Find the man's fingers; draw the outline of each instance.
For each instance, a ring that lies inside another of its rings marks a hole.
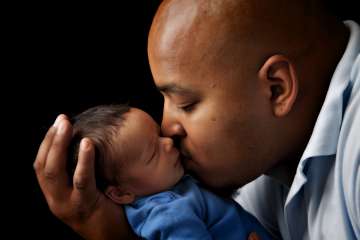
[[[72,137],[72,127],[70,123],[66,118],[62,118],[56,127],[56,132],[55,134],[47,156],[43,173],[43,176],[47,182],[48,186],[48,190],[54,193],[58,192],[60,194],[64,189],[67,185],[67,175],[66,171],[67,153],[67,149]]]
[[[91,202],[88,200],[96,197],[97,193],[95,177],[95,152],[94,147],[90,139],[85,138],[80,142],[80,147],[77,166],[76,167],[74,175],[73,184],[75,197],[81,201],[81,199],[88,199],[87,202]]]
[[[40,173],[43,169],[45,165],[46,159],[55,134],[56,132],[56,128],[53,126],[51,126],[45,136],[40,146],[35,160],[33,166],[35,170],[36,174],[40,174]]]

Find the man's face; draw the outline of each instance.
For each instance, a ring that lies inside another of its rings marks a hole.
[[[142,196],[155,193],[166,190],[176,184],[183,175],[184,171],[180,159],[178,150],[174,146],[171,138],[163,137],[159,136],[160,129],[153,119],[147,114],[139,109],[131,108],[130,112],[125,115],[125,120],[122,125],[118,135],[116,137],[116,142],[120,145],[114,149],[118,149],[113,155],[116,161],[120,161],[122,168],[120,178],[125,179],[124,184],[128,191],[132,192],[137,196]]]
[[[163,135],[179,139],[185,167],[189,170],[207,185],[217,188],[232,188],[241,186],[268,170],[274,165],[274,158],[271,139],[272,114],[269,99],[269,93],[264,90],[264,86],[258,77],[259,64],[262,60],[262,55],[256,54],[257,50],[241,33],[237,35],[231,34],[237,29],[237,25],[229,19],[234,13],[231,6],[220,11],[216,6],[211,7],[207,1],[165,1],[160,7],[155,17],[150,31],[148,49],[149,62],[155,83],[164,97],[164,103],[162,127]]]
[[[255,82],[232,78],[234,73],[221,71],[215,67],[210,70],[206,67],[187,65],[175,68],[170,61],[158,61],[152,58],[152,69],[155,82],[164,97],[164,105],[162,127],[163,135],[172,137],[179,138],[185,167],[206,184],[215,188],[234,188],[243,185],[261,174],[268,168],[265,150],[266,121],[264,115],[269,113],[262,108],[263,104]],[[246,74],[234,75],[246,78]]]

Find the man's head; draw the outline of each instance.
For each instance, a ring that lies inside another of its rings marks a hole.
[[[123,204],[131,203],[137,197],[163,191],[173,186],[182,176],[184,172],[180,160],[178,150],[174,148],[172,139],[159,136],[160,129],[153,119],[146,113],[138,109],[129,107],[125,105],[105,105],[91,108],[80,114],[74,118],[72,148],[74,148],[72,162],[69,166],[73,173],[76,163],[80,140],[85,137],[92,141],[96,150],[96,173],[97,187],[116,203]]]
[[[318,1],[302,0],[289,1],[281,0],[269,1],[257,0],[165,0],[158,10],[150,30],[148,48],[149,60],[155,83],[165,97],[162,127],[163,135],[179,138],[186,167],[191,170],[208,185],[214,187],[239,187],[286,160],[299,157],[311,132],[326,84],[329,62],[318,64],[320,54],[318,48],[329,33],[329,26],[333,20],[323,11]],[[304,111],[304,107],[313,101],[317,102]],[[314,79],[319,82],[313,84]]]

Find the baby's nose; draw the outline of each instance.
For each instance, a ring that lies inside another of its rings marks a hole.
[[[167,152],[171,151],[172,147],[173,149],[174,143],[173,141],[172,138],[167,137],[163,137],[161,140],[163,146],[165,151]]]

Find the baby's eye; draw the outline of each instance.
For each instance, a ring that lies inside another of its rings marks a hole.
[[[157,152],[157,144],[156,146],[155,144],[154,149],[149,160],[148,160],[146,164],[148,164],[153,161],[156,156]]]

